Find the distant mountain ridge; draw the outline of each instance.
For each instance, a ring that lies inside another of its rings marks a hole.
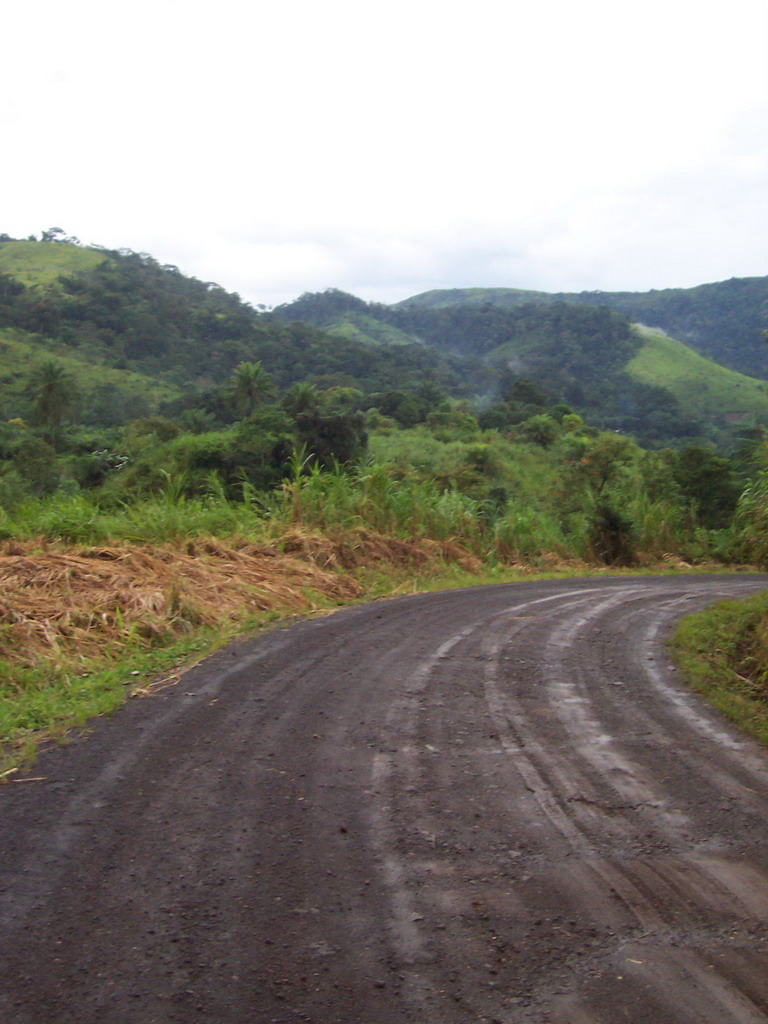
[[[353,337],[374,347],[396,339],[403,345],[418,344],[465,361],[467,386],[482,386],[481,366],[496,379],[528,377],[555,399],[566,402],[602,426],[630,432],[647,443],[705,437],[719,444],[738,432],[768,424],[766,384],[733,366],[756,366],[768,374],[768,349],[761,333],[768,322],[768,277],[666,292],[555,294],[508,289],[456,289],[431,291],[392,305],[370,304],[336,289],[306,295],[272,312],[274,317],[288,321],[299,319],[340,337]],[[675,337],[675,329],[694,336],[695,345]],[[722,361],[714,360],[712,349],[724,353]]]
[[[99,379],[145,393],[152,412],[173,394],[205,390],[223,383],[241,361],[260,360],[280,389],[305,380],[322,388],[340,385],[373,392],[397,385],[416,387],[423,379],[432,379],[451,390],[461,379],[451,360],[423,346],[383,345],[379,351],[355,338],[335,337],[301,322],[286,324],[216,284],[185,276],[175,266],[158,264],[149,254],[81,246],[65,240],[17,240],[0,236],[0,353],[5,358],[0,370],[0,419],[5,408],[15,416],[16,398],[4,404],[3,397],[16,395],[24,388],[30,367],[53,357],[65,363],[87,397],[99,386]]]
[[[740,434],[768,424],[768,392],[764,382],[725,367],[759,363],[768,377],[768,349],[760,334],[768,323],[768,278],[746,279],[665,292],[552,294],[511,289],[458,289],[428,292],[393,305],[370,303],[336,289],[306,295],[274,310],[256,309],[219,285],[184,276],[175,266],[161,265],[148,254],[81,246],[70,240],[15,240],[0,235],[0,419],[17,416],[30,368],[52,358],[59,360],[80,385],[84,422],[122,423],[146,410],[156,411],[219,387],[242,361],[259,360],[281,390],[303,381],[322,389],[340,387],[358,390],[362,407],[393,404],[388,397],[432,385],[454,400],[467,399],[478,416],[495,404],[513,381],[530,380],[552,404],[568,405],[596,425],[628,433],[653,446],[709,441],[719,446],[733,444]],[[711,361],[713,348],[725,354],[718,363]]]
[[[761,334],[768,326],[768,276],[734,279],[688,288],[674,288],[637,293],[592,291],[576,293],[552,293],[506,288],[477,288],[434,290],[416,295],[397,304],[398,309],[444,309],[467,305],[492,305],[511,309],[529,303],[540,305],[558,303],[607,307],[649,327],[656,327],[704,355],[730,368],[751,376],[768,380],[768,348]]]

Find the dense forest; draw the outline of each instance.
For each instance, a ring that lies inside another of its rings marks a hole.
[[[622,314],[602,305],[556,301],[535,302],[529,293],[512,293],[526,301],[507,303],[487,298],[494,290],[471,292],[467,301],[451,300],[455,293],[427,293],[432,302],[413,300],[390,307],[366,303],[342,292],[333,290],[303,297],[274,311],[273,316],[288,322],[297,319],[343,337],[352,332],[375,348],[381,337],[397,338],[405,348],[419,343],[438,353],[465,360],[467,385],[482,389],[479,398],[487,398],[514,377],[527,377],[548,394],[553,402],[565,402],[599,426],[628,433],[655,447],[707,441],[722,447],[746,429],[768,423],[768,395],[762,384],[698,357],[677,341],[677,350],[692,363],[683,376],[698,378],[698,389],[679,386],[674,352],[664,350],[658,339],[651,357],[651,342]]]
[[[357,343],[336,339],[300,323],[283,324],[215,284],[186,277],[174,267],[160,264],[147,254],[121,251],[95,253],[97,259],[93,265],[73,273],[61,273],[52,282],[27,284],[2,268],[24,258],[23,246],[40,248],[64,246],[68,243],[5,242],[0,244],[0,327],[15,328],[67,346],[85,359],[104,362],[121,370],[130,368],[186,388],[221,383],[240,362],[258,358],[282,388],[298,381],[341,384],[369,389],[402,383],[414,385],[433,375],[453,386],[460,377],[451,363],[420,347],[379,352]],[[38,251],[36,259],[46,262],[46,253]]]
[[[670,373],[670,354],[642,337],[625,316],[603,305],[532,299],[537,293],[502,292],[502,298],[517,297],[514,303],[488,300],[497,290],[462,293],[433,293],[393,306],[367,303],[337,290],[306,296],[273,311],[253,307],[219,285],[190,278],[144,253],[85,248],[46,232],[44,241],[0,240],[0,327],[7,368],[1,377],[0,414],[23,414],[23,358],[20,345],[34,340],[79,363],[109,368],[108,376],[85,387],[78,413],[85,424],[111,426],[153,410],[174,414],[196,407],[223,421],[224,412],[215,392],[240,363],[258,361],[282,390],[302,381],[323,390],[333,387],[354,388],[369,397],[367,409],[382,401],[389,409],[395,399],[377,397],[392,391],[414,392],[427,383],[447,398],[468,400],[481,421],[500,426],[506,414],[498,399],[514,379],[530,379],[552,404],[565,404],[602,429],[620,430],[655,448],[706,443],[730,450],[768,419],[768,394],[757,383],[706,361]],[[143,375],[154,383],[148,387],[120,378],[119,372]],[[760,315],[759,303],[741,314],[744,322]],[[692,352],[678,343],[678,350],[690,361]],[[683,377],[688,388],[671,383]]]
[[[491,305],[509,308],[532,303],[539,305],[559,303],[605,307],[643,324],[658,327],[696,351],[734,370],[763,379],[768,378],[768,351],[760,341],[768,319],[768,277],[734,279],[687,288],[672,288],[641,293],[615,292],[545,293],[502,288],[451,289],[428,292],[404,301],[398,306],[409,309],[445,309],[465,305]]]

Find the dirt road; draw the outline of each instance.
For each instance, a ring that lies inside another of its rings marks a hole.
[[[722,596],[748,594],[768,585],[765,576],[550,581],[426,595],[363,606],[266,634],[214,656],[161,695],[134,701],[81,742],[44,754],[32,773],[46,780],[0,787],[0,1020],[7,1024],[423,1024],[556,1022],[560,1024],[743,1024],[768,1021],[768,754],[740,736],[676,683],[661,641],[674,618]]]

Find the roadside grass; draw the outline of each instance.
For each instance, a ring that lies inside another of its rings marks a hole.
[[[642,564],[622,571],[582,559],[554,521],[511,501],[503,516],[489,518],[482,502],[415,477],[394,480],[384,466],[368,465],[357,474],[305,472],[297,460],[296,471],[269,502],[232,502],[219,493],[186,498],[169,479],[166,493],[132,504],[117,503],[103,509],[84,494],[51,496],[0,515],[0,781],[31,760],[38,746],[119,707],[131,693],[145,690],[232,639],[288,617],[318,614],[360,601],[434,590],[524,580],[725,569],[702,561],[696,568],[668,554],[644,557]]]
[[[113,713],[129,699],[148,696],[167,685],[174,684],[185,671],[241,635],[254,631],[282,618],[278,610],[245,616],[237,624],[227,623],[217,627],[202,627],[190,634],[158,648],[143,650],[140,645],[128,643],[111,653],[106,651],[98,657],[61,659],[58,664],[45,663],[32,667],[19,667],[0,661],[3,682],[0,686],[0,784],[12,781],[16,773],[32,764],[38,752],[47,745],[78,735],[92,719]]]
[[[281,561],[294,578],[289,590],[273,586],[269,607],[256,608],[221,597],[232,589],[233,573],[225,574],[207,557],[211,600],[206,608],[201,599],[204,580],[200,570],[192,583],[195,617],[189,614],[190,595],[182,591],[183,559],[206,560],[206,548],[228,552],[221,538],[201,537],[180,541],[174,552],[175,581],[163,580],[157,552],[142,546],[137,556],[147,564],[156,587],[165,584],[165,593],[157,594],[147,614],[147,591],[135,585],[130,596],[113,585],[113,593],[101,602],[110,610],[98,609],[94,593],[106,590],[103,575],[92,591],[83,591],[83,600],[102,622],[82,623],[79,632],[73,631],[73,590],[85,559],[126,562],[131,576],[138,570],[129,544],[82,550],[46,542],[43,546],[12,544],[12,559],[34,591],[44,589],[43,577],[53,560],[64,561],[57,583],[65,579],[70,595],[63,601],[60,592],[50,604],[69,607],[57,625],[51,612],[28,617],[31,632],[20,636],[19,621],[24,609],[7,585],[2,589],[8,605],[15,607],[16,627],[2,626],[0,643],[0,785],[31,764],[40,748],[77,733],[96,717],[112,713],[130,699],[145,696],[177,679],[198,661],[231,642],[292,619],[324,614],[357,602],[412,593],[519,579],[529,574],[518,569],[483,571],[478,562],[457,546],[452,552],[459,562],[445,560],[446,548],[436,543],[399,541],[362,531],[341,540],[294,530],[283,537],[280,546],[290,548],[291,555],[274,550],[262,554],[276,578]],[[264,605],[264,590],[250,595]],[[246,543],[229,539],[229,550]],[[238,575],[243,572],[243,560],[237,563]],[[357,558],[355,568],[342,567]],[[41,568],[36,576],[32,562]]]
[[[278,540],[266,541],[262,528],[261,541],[235,536],[178,536],[161,544],[136,543],[99,536],[97,546],[57,542],[42,538],[6,541],[0,550],[0,782],[11,781],[20,766],[31,763],[39,747],[82,727],[93,717],[113,712],[131,696],[144,695],[232,640],[286,619],[323,614],[360,600],[419,589],[448,577],[454,585],[469,585],[479,562],[456,544],[426,540],[404,541],[363,530],[338,530],[333,537],[294,528],[283,530]]]
[[[164,672],[168,662],[210,652],[240,633],[260,627],[279,617],[313,614],[355,600],[362,591],[350,574],[327,567],[328,556],[320,557],[322,544],[315,544],[316,559],[278,552],[277,547],[240,537],[180,537],[162,544],[138,544],[117,540],[90,546],[55,543],[42,539],[7,541],[0,549],[0,757],[4,772],[30,756],[37,744],[117,707],[126,697],[125,682]]]
[[[670,639],[670,650],[687,683],[705,696],[710,703],[729,719],[764,743],[768,745],[768,594],[761,594],[743,601],[725,601],[682,619]]]
[[[116,502],[113,507],[101,508],[85,492],[72,495],[56,493],[41,499],[31,499],[10,511],[0,510],[0,540],[37,541],[41,550],[47,543],[108,544],[115,540],[139,543],[162,543],[167,541],[204,536],[264,538],[264,521],[251,506],[223,501],[205,496],[201,498],[171,497],[161,494],[136,503]]]

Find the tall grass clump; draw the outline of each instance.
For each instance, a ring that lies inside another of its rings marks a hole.
[[[11,511],[6,511],[0,523],[0,535],[5,539],[24,540],[37,537],[47,540],[97,544],[105,541],[115,534],[113,517],[102,510],[89,496],[82,494],[68,495],[54,494],[38,499],[30,499],[18,505]]]
[[[23,503],[12,511],[4,511],[0,516],[0,538],[22,540],[38,537],[51,542],[61,541],[78,544],[98,544],[113,540],[123,540],[138,543],[161,543],[175,539],[204,535],[229,536],[237,532],[247,536],[259,532],[261,516],[253,504],[229,502],[223,495],[214,493],[194,498],[187,497],[175,484],[161,493],[131,502],[112,502],[104,508],[97,499],[83,493],[72,495],[53,495]]]
[[[356,468],[334,468],[325,472],[315,465],[303,467],[298,473],[299,465],[294,463],[294,473],[283,483],[282,502],[277,514],[282,514],[291,525],[322,530],[334,526],[350,527],[363,526],[371,530],[404,538],[456,539],[474,550],[479,548],[485,532],[480,503],[454,489],[441,489],[434,480],[395,475],[387,465],[371,464]]]
[[[567,539],[557,518],[551,512],[511,502],[502,515],[493,522],[492,552],[496,559],[512,562],[522,562],[535,559],[546,553],[552,553],[562,557],[574,554],[573,542]]]
[[[639,494],[632,503],[631,511],[636,528],[638,548],[646,555],[659,558],[682,549],[689,537],[690,531],[688,520],[680,506],[664,500],[653,500],[644,494]]]
[[[734,520],[733,545],[735,555],[762,568],[768,568],[768,471],[763,470],[745,488],[738,502]]]

